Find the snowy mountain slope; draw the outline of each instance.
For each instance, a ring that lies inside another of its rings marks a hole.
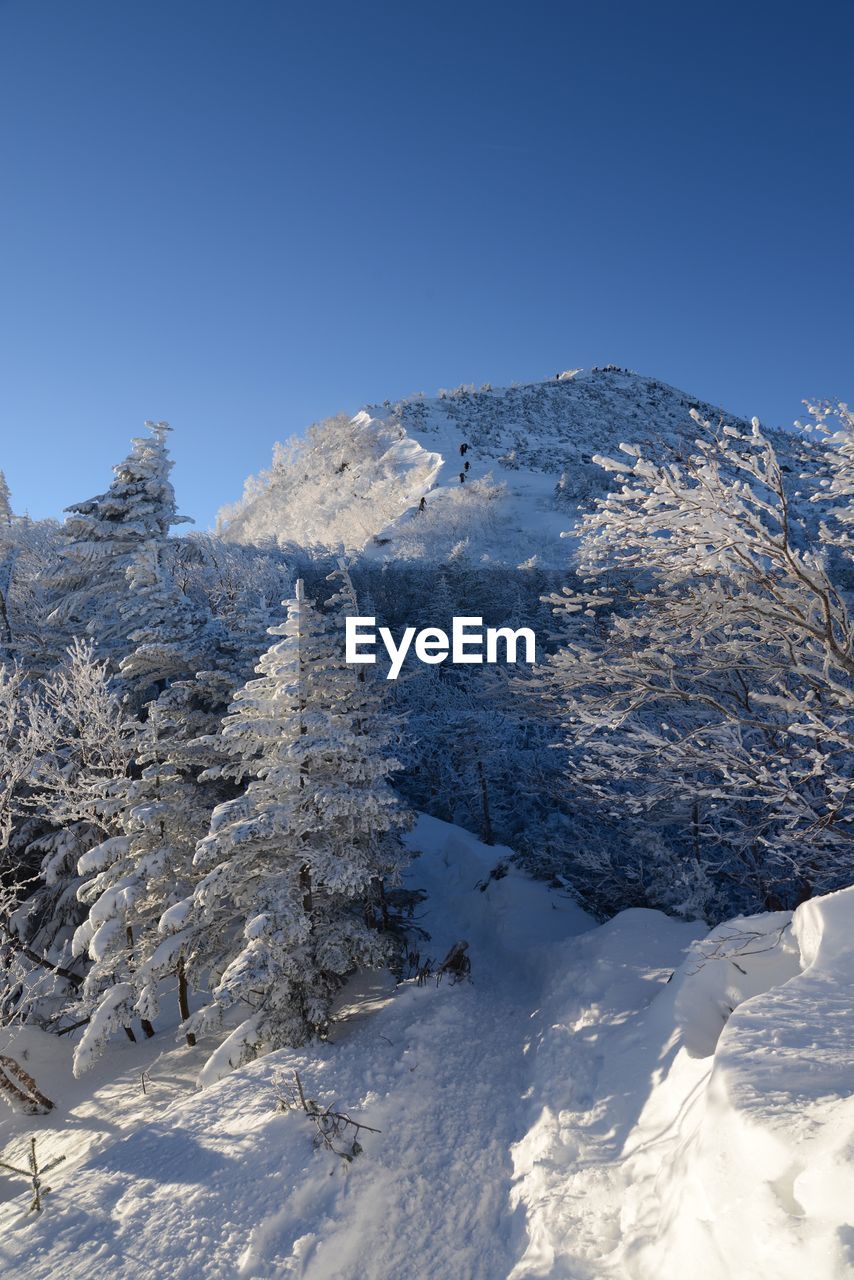
[[[513,566],[534,562],[548,569],[566,566],[569,549],[559,536],[576,522],[578,508],[608,488],[609,476],[591,460],[596,454],[612,454],[623,441],[647,447],[653,457],[689,448],[699,430],[689,414],[695,409],[711,422],[740,420],[655,379],[608,367],[507,389],[463,389],[431,399],[420,397],[366,408],[348,423],[342,417],[323,437],[323,448],[297,446],[257,482],[249,482],[245,499],[223,514],[224,535],[239,541],[277,540],[362,550],[374,560],[409,560],[436,563],[461,554],[480,563]],[[795,474],[800,440],[790,433],[770,433]]]
[[[362,411],[349,420],[342,415],[308,431],[307,437],[284,446],[275,445],[272,469],[247,480],[243,500],[219,512],[218,522],[224,535],[231,541],[254,543],[295,541],[304,546],[361,547],[391,515],[417,503],[422,493],[429,488],[442,464],[441,456],[430,452],[403,431],[398,421],[374,418]]]
[[[71,1080],[62,1043],[29,1031],[16,1045],[62,1104],[51,1118],[0,1117],[1,1159],[18,1158],[27,1133],[40,1132],[43,1158],[65,1152],[40,1218],[28,1217],[21,1182],[0,1181],[0,1262],[7,1277],[29,1280],[121,1275],[131,1280],[301,1276],[309,1280],[523,1280],[679,1280],[689,1273],[705,1280],[844,1280],[854,1265],[854,1114],[845,1084],[854,1044],[851,1009],[853,890],[810,902],[796,911],[735,920],[711,932],[646,910],[630,910],[597,928],[564,896],[514,870],[489,876],[507,853],[437,820],[422,817],[410,840],[423,851],[411,874],[430,894],[424,923],[434,934],[422,953],[440,957],[454,940],[470,941],[471,983],[397,987],[383,974],[351,985],[330,1044],[271,1055],[200,1093],[188,1092],[188,1077],[206,1054],[173,1047],[165,1034],[147,1045],[122,1045],[85,1083]],[[350,1165],[311,1144],[311,1126],[300,1113],[276,1110],[276,1089],[298,1068],[310,1096],[339,1105],[381,1132],[363,1135],[364,1152]],[[141,1093],[139,1071],[150,1066],[150,1092]]]

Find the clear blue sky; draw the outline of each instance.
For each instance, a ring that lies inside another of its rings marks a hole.
[[[232,0],[0,0],[0,456],[18,509],[41,517],[101,490],[146,416],[172,421],[179,505],[203,527],[269,457],[272,443],[337,410],[461,382],[535,381],[565,367],[615,362],[662,378],[734,411],[791,423],[804,396],[853,396],[854,97],[851,92],[854,4],[677,2],[445,3]]]

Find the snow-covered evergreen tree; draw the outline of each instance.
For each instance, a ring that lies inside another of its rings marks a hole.
[[[177,590],[167,565],[164,540],[152,537],[137,550],[126,572],[129,594],[118,608],[130,650],[118,665],[122,681],[136,706],[156,696],[173,681],[191,677],[199,670],[211,665],[212,654],[217,642],[217,629],[207,611]]]
[[[237,693],[222,730],[223,745],[231,760],[219,771],[239,783],[249,779],[245,792],[215,809],[208,834],[199,844],[195,862],[206,872],[189,899],[165,914],[161,928],[179,939],[190,975],[199,986],[210,974],[211,1000],[189,1023],[195,1032],[217,1028],[237,1011],[240,1021],[204,1069],[208,1080],[271,1046],[299,1043],[327,1027],[333,995],[352,968],[381,964],[389,954],[385,939],[366,923],[364,904],[377,877],[395,876],[403,860],[399,833],[410,821],[387,781],[398,763],[384,753],[391,733],[376,719],[371,686],[345,665],[343,637],[306,597],[300,580],[283,623],[270,629],[274,642],[257,665],[258,676]]]
[[[0,469],[0,526],[7,526],[11,524],[13,519],[13,514],[11,502],[11,493],[4,472]]]
[[[69,507],[64,529],[66,540],[61,565],[53,585],[57,599],[52,616],[54,622],[63,624],[73,633],[84,631],[93,636],[106,653],[127,647],[121,605],[131,589],[126,574],[141,549],[151,544],[164,545],[171,527],[188,519],[177,514],[174,490],[169,477],[173,464],[168,455],[167,439],[170,428],[166,422],[146,422],[150,435],[134,439],[130,455],[114,468],[115,478],[107,492]]]
[[[197,877],[192,864],[196,843],[206,828],[209,812],[205,791],[175,763],[176,741],[182,725],[155,703],[137,743],[136,763],[141,775],[128,782],[120,823],[120,834],[97,845],[81,857],[78,871],[88,878],[77,894],[89,907],[88,917],[75,932],[73,948],[76,955],[87,951],[92,963],[84,988],[84,998],[91,1011],[91,1019],[75,1051],[74,1068],[78,1075],[91,1066],[113,1033],[124,1028],[137,1016],[147,1029],[160,1010],[161,980],[170,974],[178,981],[181,1018],[187,1018],[186,987],[179,951],[169,940],[164,944],[157,927],[163,913],[190,892]]]
[[[32,677],[43,676],[61,660],[65,644],[46,620],[49,612],[47,583],[55,571],[60,540],[58,524],[52,521],[32,521],[27,517],[12,516],[6,521],[0,515],[0,660],[20,663]]]
[[[13,516],[10,491],[4,473],[0,469],[0,661],[8,661],[12,660],[13,638],[11,619],[10,598],[14,565],[17,557],[17,548],[13,530]]]

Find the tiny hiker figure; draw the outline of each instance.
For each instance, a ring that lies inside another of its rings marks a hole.
[[[426,497],[422,496],[420,500],[418,511],[423,512],[426,508]]]
[[[459,450],[461,455],[465,455],[469,448],[468,443],[463,442],[460,446]]]
[[[470,468],[470,462],[466,459],[464,466],[464,472],[468,472]]]
[[[465,482],[465,471],[460,471],[459,476],[460,482],[461,484]]]

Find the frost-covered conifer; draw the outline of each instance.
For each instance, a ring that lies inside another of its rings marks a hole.
[[[182,1018],[187,1017],[186,992],[180,958],[174,947],[163,943],[157,928],[161,914],[191,890],[195,878],[192,867],[195,844],[206,824],[208,811],[203,802],[203,795],[171,759],[175,728],[156,705],[151,710],[137,745],[136,760],[141,775],[128,783],[119,834],[90,850],[80,859],[79,872],[88,878],[78,895],[89,907],[88,917],[74,933],[74,953],[88,952],[92,962],[84,988],[84,997],[92,1010],[90,1022],[75,1052],[74,1069],[79,1074],[91,1066],[113,1033],[128,1025],[134,1016],[147,1028],[160,1011],[160,980],[170,973],[178,978]],[[115,997],[117,987],[124,993],[120,1000]]]
[[[343,637],[306,597],[300,580],[284,623],[269,629],[274,641],[257,666],[258,676],[237,693],[221,734],[229,760],[219,773],[248,784],[244,794],[217,807],[195,860],[206,873],[189,899],[165,915],[161,927],[178,938],[197,986],[210,974],[211,1000],[189,1023],[192,1031],[206,1031],[237,1015],[241,1021],[206,1066],[205,1079],[211,1079],[269,1047],[299,1043],[327,1027],[332,996],[353,967],[382,964],[388,953],[383,937],[367,925],[363,906],[377,877],[394,876],[401,863],[400,831],[409,821],[387,781],[398,763],[384,753],[392,731],[378,723],[370,685],[344,664]]]
[[[59,545],[59,526],[53,521],[32,521],[27,517],[12,516],[7,521],[0,512],[0,660],[20,663],[31,676],[42,675],[61,662],[67,638],[57,637],[46,619],[51,607],[47,603],[47,583],[55,571]]]
[[[140,550],[151,543],[165,544],[170,528],[188,518],[177,515],[174,491],[169,476],[173,465],[167,450],[168,423],[145,423],[151,435],[134,439],[130,455],[115,468],[115,478],[107,492],[69,507],[64,529],[66,540],[60,568],[53,585],[58,599],[51,618],[77,634],[83,629],[93,636],[104,650],[126,648],[120,604],[130,592],[126,574]]]
[[[136,1015],[146,1027],[158,1015],[163,981],[177,982],[179,1009],[182,1021],[189,1015],[181,939],[163,938],[157,927],[162,914],[189,893],[201,875],[193,864],[196,845],[208,829],[210,813],[223,795],[223,783],[210,776],[222,758],[217,731],[235,682],[232,674],[225,669],[199,672],[194,678],[172,683],[147,707],[145,723],[135,733],[135,764],[139,775],[127,783],[117,825],[118,838],[105,840],[80,860],[79,872],[87,878],[78,895],[89,907],[88,917],[74,936],[75,953],[88,952],[93,962],[83,993],[94,1014],[75,1056],[75,1071],[83,1072],[103,1050],[110,1036]],[[112,991],[120,983],[127,999],[117,1002]]]
[[[171,682],[193,676],[198,670],[209,667],[217,640],[217,629],[207,611],[177,590],[165,560],[165,543],[152,537],[135,554],[126,574],[129,594],[119,607],[119,613],[129,646],[133,646],[119,664],[122,681],[137,706],[158,694]]]
[[[12,524],[13,514],[11,503],[11,493],[4,472],[0,469],[0,526]]]

